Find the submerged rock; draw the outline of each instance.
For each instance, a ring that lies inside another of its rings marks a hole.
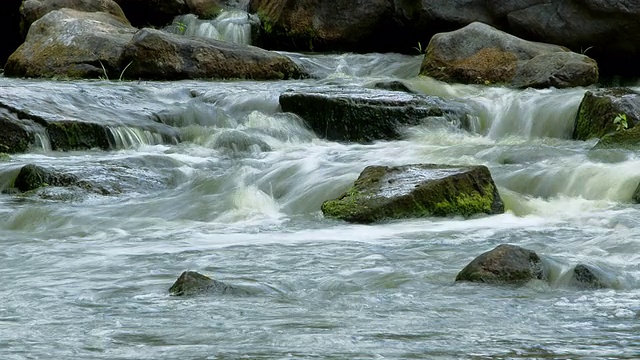
[[[184,271],[169,289],[169,293],[177,296],[192,295],[204,293],[227,294],[232,294],[243,293],[239,289],[208,277],[197,272],[191,271]]]
[[[78,178],[71,174],[61,173],[46,169],[37,165],[29,164],[22,167],[14,182],[14,187],[23,192],[30,191],[45,186],[59,186],[63,187],[68,186],[72,186],[78,184]]]
[[[325,201],[321,208],[325,216],[356,223],[371,223],[382,220],[412,218],[431,216],[470,216],[478,214],[498,214],[504,212],[504,206],[488,169],[484,166],[459,166],[428,164],[414,164],[396,167],[378,166],[369,166],[363,171],[350,189],[337,199]]]
[[[359,88],[327,88],[301,91],[288,91],[281,94],[279,100],[282,111],[294,113],[304,119],[310,128],[320,137],[335,141],[370,142],[376,140],[389,140],[401,138],[402,127],[426,124],[432,121],[440,121],[444,118],[452,125],[459,128],[467,126],[467,115],[470,111],[465,104],[445,100],[437,97],[403,93],[404,92]]]
[[[456,277],[455,282],[461,281],[478,282],[494,284],[517,284],[536,279],[546,279],[546,275],[544,271],[540,257],[534,252],[514,245],[502,244],[490,251],[484,253],[477,257],[462,270]]]
[[[531,42],[516,37],[479,22],[475,22],[459,30],[434,35],[429,43],[421,69],[421,74],[433,77],[439,80],[450,82],[489,84],[505,84],[517,87],[532,87],[536,88],[555,87],[560,88],[591,85],[598,81],[598,68],[596,62],[584,55],[571,52],[565,48],[555,45]]]
[[[131,64],[126,73],[128,77],[159,80],[198,79],[243,79],[266,80],[281,80],[301,77],[305,76],[302,70],[286,56],[271,52],[252,46],[229,43],[207,38],[188,37],[167,33],[152,29],[143,29],[137,32],[126,48],[123,57],[123,64]]]
[[[573,268],[570,284],[577,287],[584,288],[588,288],[597,289],[610,287],[605,278],[603,272],[593,267],[582,264],[578,264]]]
[[[213,147],[219,149],[225,149],[233,153],[271,151],[271,147],[265,142],[255,135],[251,135],[239,130],[228,130],[220,133],[216,138]]]
[[[137,30],[120,18],[103,12],[82,12],[70,9],[62,9],[50,12],[32,24],[25,41],[9,58],[5,67],[5,76],[16,77],[40,77],[85,78],[96,79],[106,76],[117,78],[121,74],[120,63],[120,58],[125,46]]]
[[[633,128],[638,122],[640,118],[640,93],[627,88],[606,88],[586,92],[579,106],[575,121],[575,125],[573,135],[573,139],[578,140],[587,140],[593,138],[603,138],[605,135],[616,132],[620,126],[620,130]],[[628,138],[625,134],[613,138],[600,145],[602,147],[615,147],[616,142],[628,143]],[[617,124],[613,121],[620,115],[624,115],[625,119],[623,124]]]

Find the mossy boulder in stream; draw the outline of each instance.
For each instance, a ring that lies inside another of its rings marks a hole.
[[[536,279],[546,279],[546,275],[540,258],[535,252],[518,246],[506,244],[502,244],[493,249],[478,256],[461,271],[457,275],[455,281],[460,281],[477,282],[495,284],[517,284]]]
[[[586,140],[594,138],[602,138],[606,135],[615,133],[621,125],[620,131],[625,128],[624,124],[616,124],[614,121],[619,115],[624,115],[626,119],[625,122],[627,131],[635,126],[638,122],[640,118],[640,93],[627,88],[605,88],[586,92],[579,106],[575,121],[575,125],[573,135],[573,139],[578,140]],[[615,144],[619,142],[625,148],[630,142],[630,135],[621,134],[603,142],[599,147],[616,147]]]
[[[287,91],[281,94],[279,100],[282,111],[293,113],[301,117],[314,132],[320,137],[335,141],[356,142],[366,143],[377,140],[391,140],[400,138],[403,134],[403,127],[445,122],[453,127],[462,128],[468,126],[468,115],[471,111],[466,105],[452,100],[446,100],[433,96],[429,96],[377,89],[334,87],[298,91]]]
[[[555,45],[527,41],[501,31],[480,22],[474,22],[458,30],[434,35],[429,43],[420,73],[440,80],[450,82],[489,84],[504,84],[521,88],[531,87],[538,88],[554,87],[560,88],[591,85],[598,81],[598,67],[595,61],[584,55],[571,52],[566,48]]]
[[[384,220],[414,218],[433,216],[470,216],[478,214],[496,214],[504,212],[504,206],[488,169],[484,166],[459,166],[428,164],[413,164],[395,167],[379,166],[369,166],[363,171],[350,189],[337,199],[325,201],[321,208],[325,216],[356,223],[371,223]]]
[[[205,293],[226,294],[233,294],[244,293],[244,291],[232,286],[225,284],[224,282],[218,281],[194,271],[184,271],[169,289],[170,294],[178,296],[193,295]]]
[[[0,107],[0,127],[3,131],[0,131],[0,153],[17,153],[26,152],[33,140],[33,136],[25,125],[21,123],[15,115],[6,109]]]
[[[80,182],[77,177],[71,174],[62,173],[47,169],[36,165],[30,164],[22,167],[18,175],[14,181],[14,187],[22,192],[26,192],[45,186],[59,186],[63,187],[76,185]]]
[[[96,148],[106,150],[111,148],[109,133],[107,127],[99,124],[76,121],[55,121],[47,124],[46,130],[50,139],[51,143],[53,149],[65,151],[74,150],[80,150]]]

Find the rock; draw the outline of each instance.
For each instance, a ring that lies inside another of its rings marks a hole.
[[[633,128],[638,122],[640,118],[640,93],[627,88],[605,88],[586,92],[579,106],[575,121],[575,125],[573,135],[573,139],[578,140],[587,140],[593,138],[601,138],[607,134],[616,132],[618,125],[614,121],[618,115],[625,115],[627,127],[629,129]],[[609,145],[614,143],[614,141],[607,141]],[[622,134],[619,138],[625,137]]]
[[[191,271],[184,271],[169,289],[170,293],[177,296],[192,295],[204,293],[229,294],[238,293],[239,289],[228,285],[220,281],[214,280],[197,272]]]
[[[456,277],[455,282],[461,281],[478,282],[494,284],[517,284],[536,279],[545,279],[546,277],[540,258],[535,252],[514,245],[502,244],[490,251],[483,253],[466,266]]]
[[[488,169],[484,166],[459,166],[428,164],[415,164],[395,167],[379,166],[367,166],[351,188],[337,199],[325,201],[321,207],[323,214],[328,217],[355,223],[371,223],[391,219],[416,218],[430,216],[470,216],[478,214],[496,214],[504,212],[504,206]]]
[[[118,4],[112,0],[25,0],[20,10],[22,15],[22,30],[25,37],[32,23],[39,19],[49,12],[55,10],[66,8],[84,12],[101,12],[108,13],[119,19],[122,23],[129,24],[129,22]]]
[[[34,137],[25,124],[21,123],[15,114],[4,108],[0,107],[0,127],[2,130],[0,133],[0,152],[5,153],[18,153],[25,152],[33,142]]]
[[[533,40],[559,44],[588,54],[597,61],[604,73],[625,74],[638,74],[639,70],[636,64],[640,61],[640,49],[637,45],[640,41],[640,1],[576,0],[528,1],[516,0],[506,2],[520,5],[511,9],[507,14],[508,25],[512,33]]]
[[[640,150],[640,127],[635,126],[630,129],[623,129],[609,133],[603,136],[594,147],[593,149],[615,149],[636,150]]]
[[[171,22],[175,16],[189,13],[190,11],[187,0],[114,0],[120,5],[127,17],[133,25],[138,27],[149,26],[163,26]]]
[[[417,92],[410,88],[408,85],[401,81],[395,80],[389,81],[379,81],[372,84],[372,87],[376,89],[380,89],[392,91],[397,91],[415,94]]]
[[[251,135],[239,130],[232,129],[232,130],[223,131],[217,136],[214,142],[213,147],[217,149],[224,149],[233,153],[251,152],[255,151],[256,152],[271,151],[271,147],[265,142],[255,135]]]
[[[65,151],[91,149],[96,148],[106,150],[112,148],[113,141],[110,142],[110,134],[107,127],[100,124],[75,121],[55,121],[47,123],[47,130],[51,143],[53,149]]]
[[[32,190],[45,186],[59,186],[63,187],[76,185],[78,182],[78,178],[71,174],[60,173],[49,170],[36,165],[29,164],[22,167],[17,177],[14,182],[14,187],[22,192],[26,192]]]
[[[0,34],[2,34],[2,40],[0,43],[0,68],[3,68],[7,59],[20,45],[23,42],[24,38],[21,34],[21,23],[20,8],[23,0],[4,0],[0,2]]]
[[[163,80],[194,79],[236,79],[277,80],[299,78],[304,75],[301,69],[285,56],[250,46],[228,43],[206,38],[195,38],[185,37],[151,29],[141,29],[126,47],[123,59],[123,63],[133,62],[127,71],[128,77]]]
[[[606,280],[602,271],[594,267],[589,266],[582,264],[578,264],[573,268],[570,284],[577,287],[584,288],[598,289],[610,287],[611,286],[606,284]]]
[[[49,12],[31,26],[25,42],[9,57],[5,69],[5,76],[16,77],[45,77],[84,78],[97,79],[106,75],[117,78],[121,73],[120,58],[125,46],[137,30],[114,16],[100,12],[87,13],[69,9],[63,9]]]
[[[289,91],[280,94],[279,101],[282,111],[294,113],[301,117],[318,136],[333,141],[341,141],[370,142],[376,140],[389,140],[401,138],[402,127],[424,124],[444,118],[457,128],[467,126],[467,115],[470,110],[463,104],[431,96],[408,94],[400,92],[357,88],[322,88],[313,90]]]
[[[584,55],[569,52],[568,49],[555,45],[530,42],[508,34],[485,24],[476,22],[458,30],[434,35],[429,43],[421,69],[421,74],[449,82],[492,84],[505,84],[518,87],[546,87],[550,86],[561,87],[584,86],[598,82],[598,68],[596,62]]]

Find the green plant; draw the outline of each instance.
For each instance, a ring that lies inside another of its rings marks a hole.
[[[422,46],[421,42],[418,42],[416,47],[413,47],[413,49],[417,50],[419,54],[424,54],[426,49],[422,47]]]
[[[184,33],[186,30],[187,26],[186,24],[181,22],[177,22],[176,24],[175,22],[175,26],[179,34],[184,34]]]
[[[119,78],[119,81],[123,81],[123,76],[125,72],[133,62],[133,59],[132,61],[128,63],[122,71]]]
[[[620,131],[628,128],[628,123],[626,114],[622,113],[620,113],[614,118],[613,122],[616,126],[616,131]]]
[[[580,53],[584,55],[585,55],[587,51],[593,48],[593,46],[591,46],[587,47],[586,49],[583,49],[581,46],[581,50]]]

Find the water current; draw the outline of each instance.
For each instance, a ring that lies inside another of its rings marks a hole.
[[[0,190],[8,187],[22,165],[31,163],[78,175],[113,190],[108,196],[49,187],[30,195],[0,194],[0,359],[236,359],[324,358],[341,359],[502,359],[506,358],[619,359],[640,357],[640,207],[630,200],[640,178],[640,153],[629,151],[591,149],[596,142],[569,141],[578,105],[586,89],[515,90],[498,87],[446,84],[417,76],[422,57],[388,54],[288,55],[314,75],[312,79],[272,82],[232,81],[147,82],[143,81],[47,81],[0,78],[0,98],[38,115],[110,122],[118,149],[110,151],[51,152],[44,136],[30,152],[0,160]],[[373,225],[354,225],[323,218],[319,205],[346,190],[368,164],[398,165],[415,163],[484,164],[490,169],[507,207],[506,214],[473,218],[430,218],[389,222]],[[279,112],[278,95],[285,90],[332,85],[367,87],[379,80],[401,80],[418,92],[462,101],[473,109],[472,131],[422,126],[407,129],[404,140],[355,145],[318,139],[297,117]],[[454,283],[455,275],[474,257],[503,243],[517,244],[541,254],[552,278],[517,287]],[[169,296],[167,289],[188,268],[248,290],[246,295]],[[595,265],[612,277],[612,288],[584,290],[570,286],[566,275],[576,263]],[[179,129],[182,143],[169,143],[155,135],[150,116]],[[147,130],[132,130],[144,122]]]

